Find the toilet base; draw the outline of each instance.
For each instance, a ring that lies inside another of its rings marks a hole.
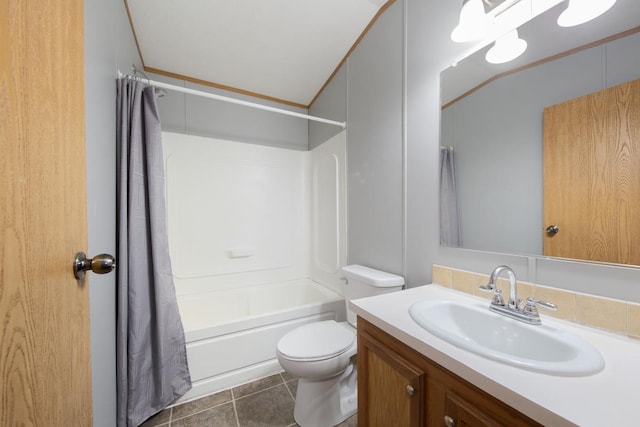
[[[296,394],[294,412],[294,420],[302,427],[332,427],[339,424],[357,412],[357,368],[355,359],[344,372],[332,378],[321,380],[299,379]]]

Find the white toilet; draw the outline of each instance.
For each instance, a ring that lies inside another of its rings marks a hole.
[[[356,315],[348,309],[348,300],[401,290],[405,282],[403,277],[358,265],[350,265],[341,269],[345,280],[344,293],[348,322],[322,321],[301,326],[283,336],[277,344],[277,357],[284,370],[299,378],[295,400],[294,419],[302,427],[328,427],[337,425],[352,415],[357,411],[357,369],[355,357],[357,351],[356,330]]]

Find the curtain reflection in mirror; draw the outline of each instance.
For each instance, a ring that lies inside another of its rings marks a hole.
[[[440,147],[440,241],[441,245],[452,247],[457,247],[461,246],[461,237],[459,221],[456,183],[454,161],[454,153],[452,147]]]

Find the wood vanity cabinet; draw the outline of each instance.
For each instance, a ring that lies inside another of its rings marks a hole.
[[[398,427],[445,426],[449,427],[480,426],[541,426],[536,422],[442,367],[363,319],[358,317],[358,426],[363,427]]]

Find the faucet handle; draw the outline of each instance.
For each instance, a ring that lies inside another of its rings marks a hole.
[[[484,292],[493,292],[493,297],[490,305],[497,305],[504,306],[504,299],[502,295],[502,291],[498,288],[491,282],[486,285],[479,286],[479,289]]]
[[[494,288],[494,292],[491,304],[492,305],[504,306],[505,305],[501,290],[497,288]]]
[[[538,312],[536,306],[538,305],[542,307],[554,311],[558,309],[557,305],[550,302],[544,301],[539,301],[532,297],[528,297],[526,304],[523,310],[524,313],[529,315],[536,316]]]

